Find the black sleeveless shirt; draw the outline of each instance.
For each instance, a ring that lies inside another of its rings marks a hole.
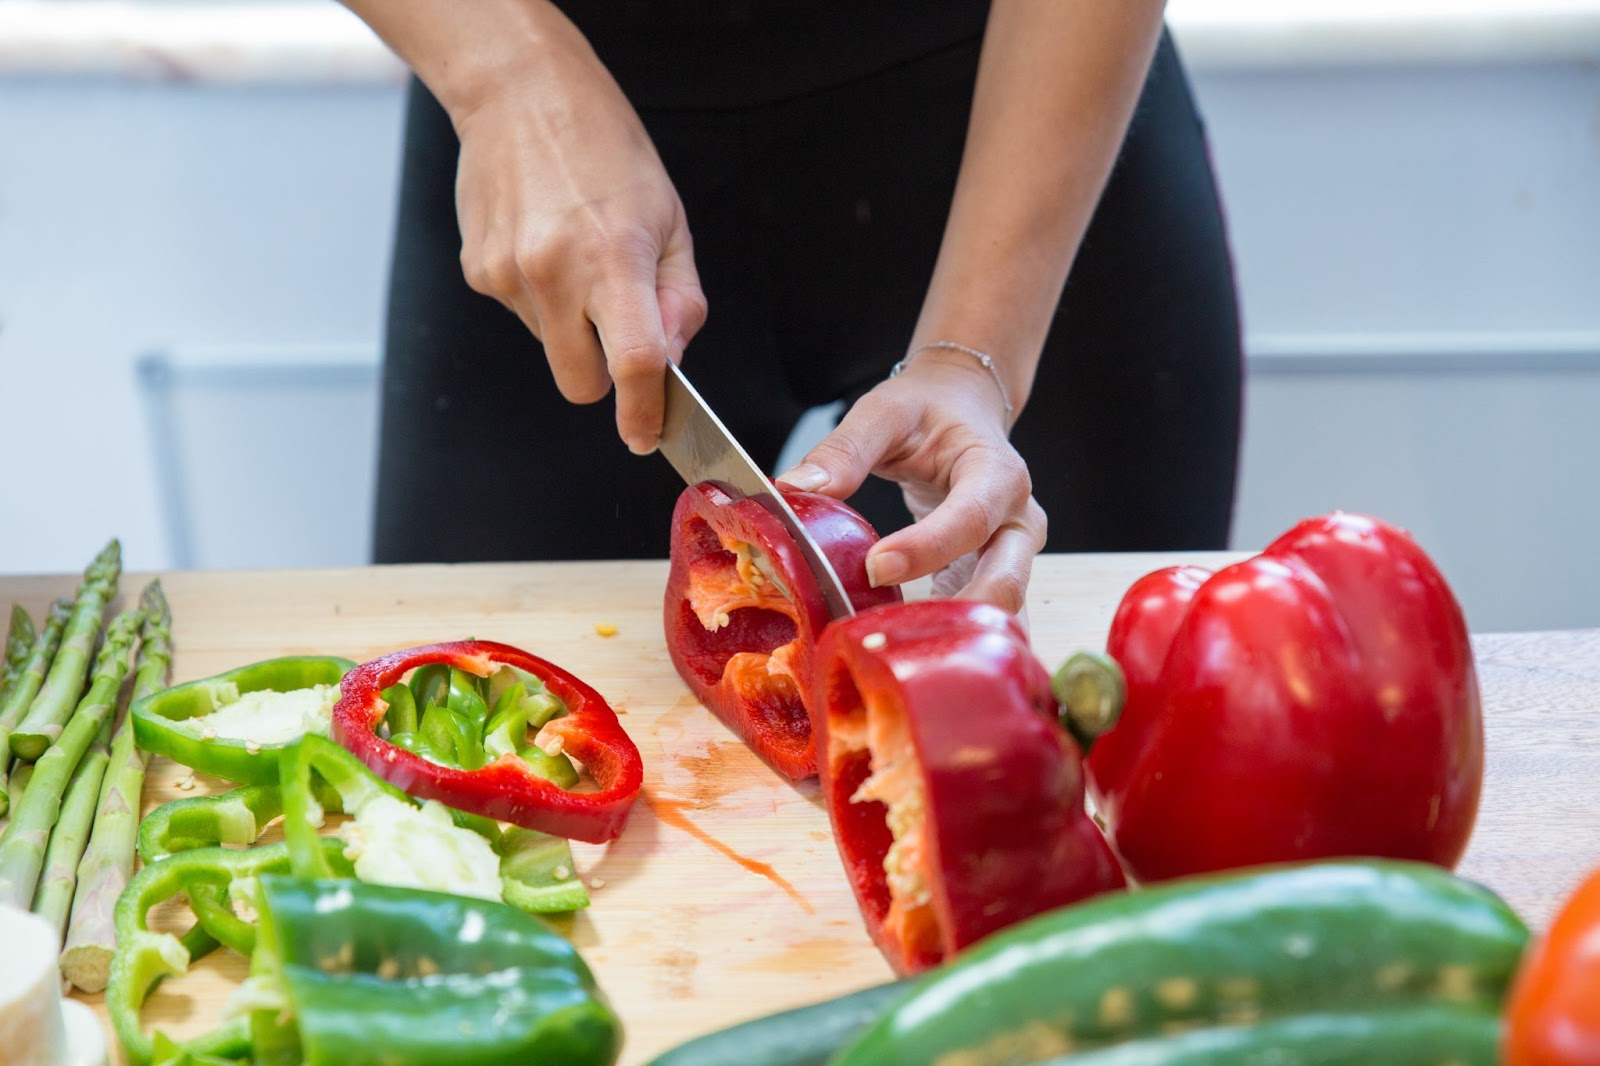
[[[558,5],[582,30],[636,107],[664,109],[748,107],[790,98],[859,78],[982,36],[988,0],[572,0]]]

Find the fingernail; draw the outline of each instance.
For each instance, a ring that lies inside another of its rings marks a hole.
[[[650,444],[642,446],[636,442],[630,441],[626,444],[632,454],[643,456],[653,454],[657,449],[657,442],[651,442]]]
[[[865,565],[869,583],[874,588],[899,584],[904,578],[907,571],[906,557],[896,552],[886,551],[866,556]]]
[[[776,479],[803,491],[816,491],[829,482],[830,476],[825,470],[812,464],[802,463],[779,475]]]

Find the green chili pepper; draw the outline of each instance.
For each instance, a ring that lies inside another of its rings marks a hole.
[[[154,1059],[154,1044],[140,1024],[140,1012],[148,995],[162,978],[184,974],[191,963],[224,942],[247,949],[254,944],[255,932],[243,935],[239,927],[244,924],[231,907],[244,881],[270,870],[288,870],[290,857],[287,845],[279,844],[248,849],[204,848],[183,852],[143,867],[129,882],[117,903],[115,919],[118,944],[111,966],[105,1001],[112,1025],[132,1066],[146,1066]],[[147,917],[154,906],[180,895],[199,902],[196,925],[182,937],[150,930]],[[232,1031],[198,1044],[190,1041],[185,1047],[207,1049],[199,1053],[214,1054],[216,1047],[238,1039],[244,1030],[235,1024]],[[338,841],[328,840],[322,846],[329,869],[349,873],[349,864],[343,860]]]
[[[541,922],[505,904],[397,887],[270,875],[258,877],[259,947],[252,959],[252,978],[270,1000],[282,996],[304,1066],[405,1066],[455,1062],[484,1066],[544,1062],[575,1066],[609,1066],[617,1060],[622,1039],[621,1025],[577,950]],[[251,1012],[258,1053],[265,1036],[282,1052],[290,1045],[279,1019],[285,1012],[268,1008]]]
[[[278,757],[285,743],[262,743],[254,737],[224,735],[205,724],[206,717],[252,692],[288,692],[320,685],[335,686],[354,663],[338,657],[284,657],[261,662],[171,688],[137,701],[131,709],[138,747],[170,758],[196,770],[246,784],[277,784]]]

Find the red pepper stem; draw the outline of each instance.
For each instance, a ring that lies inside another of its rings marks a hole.
[[[1126,700],[1126,685],[1123,672],[1117,662],[1107,655],[1081,650],[1069,657],[1056,672],[1052,680],[1053,691],[1061,706],[1060,722],[1087,754],[1095,739],[1113,728],[1121,714]]]

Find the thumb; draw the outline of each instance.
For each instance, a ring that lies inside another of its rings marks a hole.
[[[910,435],[910,416],[902,406],[874,403],[870,393],[850,409],[834,430],[808,452],[804,459],[776,478],[798,489],[819,492],[842,499],[854,493],[891,449]]]

